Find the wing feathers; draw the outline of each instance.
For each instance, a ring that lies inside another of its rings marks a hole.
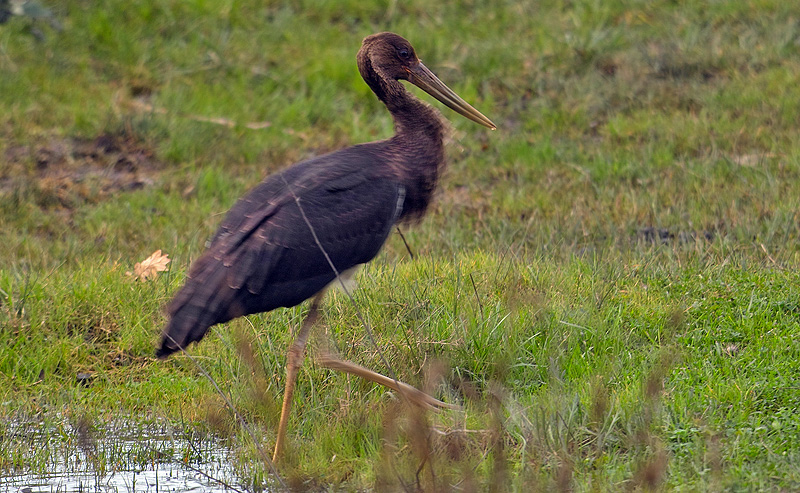
[[[370,260],[377,254],[402,211],[405,189],[394,181],[383,179],[370,179],[363,173],[342,176],[313,187],[300,186],[294,183],[290,194],[284,189],[279,199],[265,200],[258,207],[254,198],[263,198],[264,189],[275,194],[273,176],[234,206],[205,254],[198,259],[192,267],[185,286],[177,293],[169,308],[171,319],[164,332],[161,348],[157,354],[162,357],[203,338],[210,326],[242,315],[270,310],[280,306],[293,306],[312,296],[334,279],[335,275],[314,237],[313,231],[339,273]]]

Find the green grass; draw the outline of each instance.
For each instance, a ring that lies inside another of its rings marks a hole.
[[[354,57],[364,35],[393,30],[410,39],[429,68],[499,125],[493,133],[441,108],[453,125],[450,166],[436,204],[421,225],[403,230],[416,256],[412,261],[396,234],[360,277],[355,308],[341,292],[326,298],[324,326],[312,340],[311,355],[332,340],[342,355],[375,370],[396,375],[463,405],[463,410],[425,416],[401,407],[382,389],[309,363],[302,369],[282,478],[294,486],[313,489],[614,491],[651,488],[670,491],[790,491],[800,488],[800,275],[800,88],[800,5],[770,0],[692,3],[663,1],[489,2],[301,2],[289,7],[269,2],[63,2],[51,6],[63,31],[39,22],[43,40],[29,35],[33,20],[16,17],[0,27],[0,335],[0,417],[86,416],[100,427],[121,415],[149,420],[164,418],[190,429],[209,430],[232,445],[243,484],[254,485],[267,474],[254,444],[194,362],[181,355],[162,362],[153,358],[166,304],[230,205],[262,177],[293,162],[341,147],[392,135],[391,119],[357,74]],[[190,352],[230,397],[265,450],[273,444],[284,377],[284,354],[306,310],[300,307],[226,323]],[[158,248],[171,255],[170,269],[153,282],[137,282],[124,273]],[[21,467],[46,469],[46,458],[24,456],[6,434],[0,434],[0,476]],[[368,320],[383,355],[369,341],[358,313]],[[88,388],[75,381],[84,371],[94,376]],[[203,118],[227,118],[234,127],[206,122]],[[250,122],[270,122],[265,129],[246,128]]]

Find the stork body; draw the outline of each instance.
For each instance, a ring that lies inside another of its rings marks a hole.
[[[269,177],[244,197],[231,209],[207,250],[192,266],[187,283],[178,293],[170,306],[170,321],[158,355],[162,357],[203,337],[210,326],[244,315],[269,311],[279,307],[292,307],[311,297],[335,279],[336,275],[314,238],[312,230],[339,273],[371,260],[378,252],[396,223],[422,215],[429,202],[443,160],[415,159],[414,164],[423,164],[417,174],[396,165],[401,150],[408,150],[409,139],[403,134],[386,141],[359,145],[302,162]],[[437,152],[441,158],[441,138]],[[303,212],[311,227],[304,221]]]
[[[227,215],[205,253],[191,267],[187,281],[169,305],[169,319],[157,355],[163,358],[203,338],[211,326],[240,316],[294,306],[314,296],[311,309],[288,355],[286,392],[275,452],[276,459],[284,436],[296,371],[302,362],[305,342],[315,318],[322,291],[340,274],[349,272],[375,257],[396,224],[421,218],[427,209],[445,163],[443,144],[444,125],[438,112],[409,93],[399,81],[408,80],[463,115],[492,129],[494,124],[448,89],[420,62],[409,42],[394,33],[382,33],[366,37],[357,58],[360,74],[394,117],[396,134],[391,139],[358,145],[301,162],[270,176],[237,202]],[[381,381],[382,376],[346,362],[329,362],[329,366],[355,373],[401,391],[419,392],[401,383]],[[436,405],[440,402],[429,397],[427,403]]]

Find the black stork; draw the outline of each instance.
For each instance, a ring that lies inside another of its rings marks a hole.
[[[163,358],[203,338],[211,326],[242,316],[296,305],[313,297],[309,311],[287,355],[286,386],[274,453],[275,461],[282,447],[297,373],[304,357],[305,346],[326,286],[352,275],[356,268],[374,258],[397,223],[418,221],[426,212],[445,164],[443,137],[446,129],[440,113],[408,92],[400,80],[412,83],[458,113],[493,130],[496,126],[439,80],[420,60],[409,42],[397,34],[386,32],[366,37],[356,57],[360,74],[394,118],[395,135],[387,140],[361,144],[298,163],[268,177],[235,204],[225,218],[205,253],[192,264],[187,280],[168,307],[170,319],[163,332],[157,356]],[[353,364],[327,356],[322,365],[362,376],[398,391],[420,405],[443,406],[441,402],[405,384]]]

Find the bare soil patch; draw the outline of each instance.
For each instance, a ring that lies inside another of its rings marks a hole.
[[[92,139],[75,137],[61,138],[50,138],[40,143],[9,146],[2,154],[0,165],[0,196],[24,192],[32,192],[33,198],[38,205],[45,208],[73,208],[83,203],[96,203],[120,192],[140,189],[153,184],[155,175],[164,165],[156,158],[154,150],[135,138],[124,134],[102,134]]]

